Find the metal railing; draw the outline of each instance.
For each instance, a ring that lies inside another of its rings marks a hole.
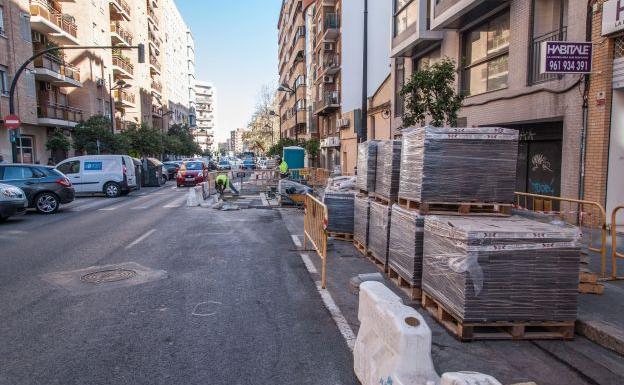
[[[122,69],[127,72],[131,75],[133,75],[134,66],[131,64],[130,59],[123,56],[119,53],[114,52],[112,58],[113,67],[114,66],[116,66]]]
[[[533,37],[530,50],[531,64],[529,75],[529,84],[536,84],[562,78],[560,74],[540,74],[541,64],[541,55],[542,43],[548,41],[563,41],[567,40],[567,26],[562,28],[534,38]]]
[[[119,6],[128,16],[131,16],[131,9],[127,2],[124,0],[110,0]]]
[[[134,94],[124,90],[120,90],[119,89],[115,90],[115,100],[119,102],[120,102],[124,101],[129,103],[134,104],[136,99]]]
[[[617,252],[617,228],[616,223],[617,215],[619,211],[624,209],[624,205],[619,205],[613,209],[611,217],[611,235],[612,245],[611,243],[612,250],[611,261],[612,265],[611,270],[611,280],[617,280],[624,279],[624,277],[619,277],[617,273],[617,259],[619,258],[624,259],[624,254]]]
[[[566,222],[580,226],[588,229],[589,237],[587,244],[589,250],[600,253],[601,257],[601,277],[607,280],[606,266],[607,242],[607,224],[606,211],[602,205],[597,202],[567,198],[519,192],[515,192],[517,209],[523,209],[536,212],[556,215]],[[594,232],[600,230],[600,243],[595,239]],[[553,207],[555,202],[558,206],[558,208]]]
[[[42,105],[38,106],[37,111],[39,119],[40,118],[57,119],[77,123],[83,120],[83,111],[79,109],[68,106],[61,105],[54,103],[49,103]]]
[[[112,34],[113,33],[115,33],[120,36],[120,38],[124,41],[129,45],[132,45],[133,37],[133,35],[129,32],[122,26],[120,22],[115,22],[110,24]]]
[[[304,220],[304,250],[307,249],[308,240],[314,249],[320,257],[322,261],[321,278],[321,288],[326,289],[327,267],[327,239],[328,237],[326,229],[328,221],[328,211],[326,206],[312,195],[307,194],[305,198],[304,211],[305,209]]]
[[[152,55],[150,55],[150,63],[156,70],[160,72],[161,70],[161,66],[157,58]]]
[[[333,29],[339,28],[339,23],[340,19],[337,13],[329,13],[325,15],[324,22],[324,30]]]
[[[35,59],[33,63],[35,68],[41,68],[46,69],[64,76],[68,78],[76,81],[80,81],[80,71],[78,68],[71,65],[65,62],[62,58],[52,54],[45,54]]]

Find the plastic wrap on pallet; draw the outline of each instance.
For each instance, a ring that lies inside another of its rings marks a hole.
[[[391,208],[388,206],[371,200],[370,204],[369,225],[369,233],[368,248],[369,252],[373,253],[376,259],[377,259],[385,265],[387,265],[389,240]]]
[[[352,234],[354,230],[354,192],[330,192],[326,191],[324,196],[323,201],[327,207],[328,217],[327,231],[331,232]]]
[[[493,127],[463,128],[444,128],[426,127],[408,129],[403,132],[403,149],[401,155],[400,188],[398,197],[418,202],[470,202],[513,203],[516,183],[516,168],[518,148],[518,130]]]
[[[452,314],[463,322],[522,321],[572,321],[576,319],[579,262],[580,258],[580,231],[574,227],[562,227],[514,216],[507,218],[428,216],[425,221],[422,286],[424,291],[440,303]]]
[[[367,192],[373,192],[375,189],[376,171],[377,163],[377,147],[378,141],[373,140],[358,144],[357,176],[357,188]]]
[[[389,265],[395,271],[403,278],[415,287],[420,288],[422,279],[422,268],[424,225],[425,217],[416,212],[407,210],[395,204],[392,208],[390,232]]]
[[[361,195],[357,195],[354,199],[354,234],[353,239],[368,249],[369,226],[370,202],[369,197]]]
[[[377,149],[376,176],[375,189],[375,193],[392,201],[396,200],[398,196],[401,165],[401,141],[397,140],[386,140],[378,142]]]

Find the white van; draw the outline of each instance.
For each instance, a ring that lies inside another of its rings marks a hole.
[[[138,181],[133,160],[130,156],[122,155],[89,155],[70,158],[65,160],[57,165],[56,169],[66,175],[72,183],[77,194],[82,194],[103,193],[108,197],[116,197],[127,194],[131,191],[137,189],[140,181]]]

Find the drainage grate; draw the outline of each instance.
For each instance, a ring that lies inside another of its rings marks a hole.
[[[81,277],[81,281],[88,283],[95,284],[107,283],[121,281],[133,278],[137,275],[136,271],[132,270],[120,269],[114,269],[112,270],[104,270],[90,273],[85,275]]]

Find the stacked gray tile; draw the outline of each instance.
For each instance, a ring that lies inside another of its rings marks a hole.
[[[415,287],[421,288],[422,275],[424,226],[425,217],[414,211],[408,210],[394,204],[392,207],[390,233],[389,266],[408,282]]]
[[[396,201],[398,197],[401,166],[401,141],[397,140],[385,140],[378,142],[377,149],[375,193],[391,201]]]
[[[578,291],[578,276],[580,256],[580,233],[577,228],[556,226],[516,216],[506,218],[498,217],[475,217],[427,216],[425,223],[425,233],[422,283],[424,291],[437,300],[450,312],[462,322],[523,321],[574,321],[576,317]]]
[[[358,144],[357,178],[357,188],[362,191],[371,192],[375,192],[375,187],[377,160],[377,147],[378,141],[373,140]]]
[[[370,202],[368,197],[363,195],[357,195],[354,199],[354,228],[353,232],[354,234],[353,239],[358,242],[364,247],[368,248],[369,226]]]
[[[391,207],[371,200],[370,205],[369,228],[368,250],[386,267],[388,263],[388,253],[390,229],[390,225]]]
[[[327,231],[331,232],[352,234],[354,230],[354,192],[326,192],[323,199],[328,211],[328,218]]]
[[[399,197],[417,202],[468,202],[513,203],[516,180],[516,167],[518,148],[518,130],[492,127],[464,128],[446,128],[426,127],[409,129],[403,132],[403,146],[401,164]]]

